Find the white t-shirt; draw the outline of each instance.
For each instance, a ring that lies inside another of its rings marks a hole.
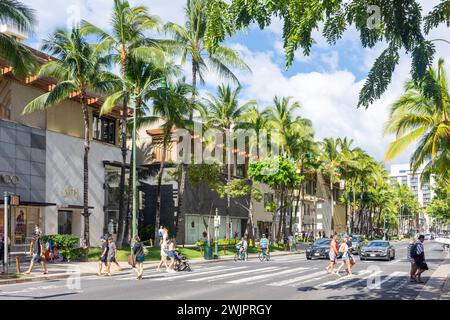
[[[168,247],[166,243],[163,243],[161,246],[161,256],[164,257],[168,256],[168,253],[164,250],[168,250]]]

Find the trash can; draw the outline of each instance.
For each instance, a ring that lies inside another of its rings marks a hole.
[[[213,259],[212,248],[211,246],[204,246],[204,258],[205,260],[209,260]]]

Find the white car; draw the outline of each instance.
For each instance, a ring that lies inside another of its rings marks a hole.
[[[430,233],[428,233],[424,235],[424,239],[427,240],[431,240],[431,238],[432,238]]]

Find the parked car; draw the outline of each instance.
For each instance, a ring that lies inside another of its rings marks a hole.
[[[424,239],[427,240],[432,240],[432,235],[430,233],[426,233],[425,235],[424,233]]]
[[[329,248],[331,240],[332,239],[319,239],[310,245],[306,250],[306,257],[309,261],[310,260],[314,258],[321,259],[329,259]],[[340,253],[338,257],[339,258],[340,257]]]
[[[352,235],[352,253],[355,254],[359,254],[359,252],[361,248],[365,244],[364,239],[362,235]]]
[[[360,260],[375,259],[379,259],[389,261],[392,259],[395,259],[395,249],[393,245],[391,245],[389,241],[379,240],[375,240],[368,243],[368,244],[363,246],[360,251]]]

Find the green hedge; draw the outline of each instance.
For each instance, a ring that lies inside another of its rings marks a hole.
[[[84,255],[83,249],[78,247],[79,242],[79,238],[73,235],[65,235],[55,234],[53,235],[49,235],[41,236],[44,244],[50,239],[54,240],[53,241],[55,246],[59,248],[60,253],[66,261],[80,260]]]
[[[238,239],[219,239],[218,241],[218,245],[235,245],[239,243],[241,241]],[[196,244],[196,246],[200,247],[205,246],[207,245],[207,241],[197,241]],[[212,241],[211,239],[211,246],[213,246],[215,245],[215,241]]]

